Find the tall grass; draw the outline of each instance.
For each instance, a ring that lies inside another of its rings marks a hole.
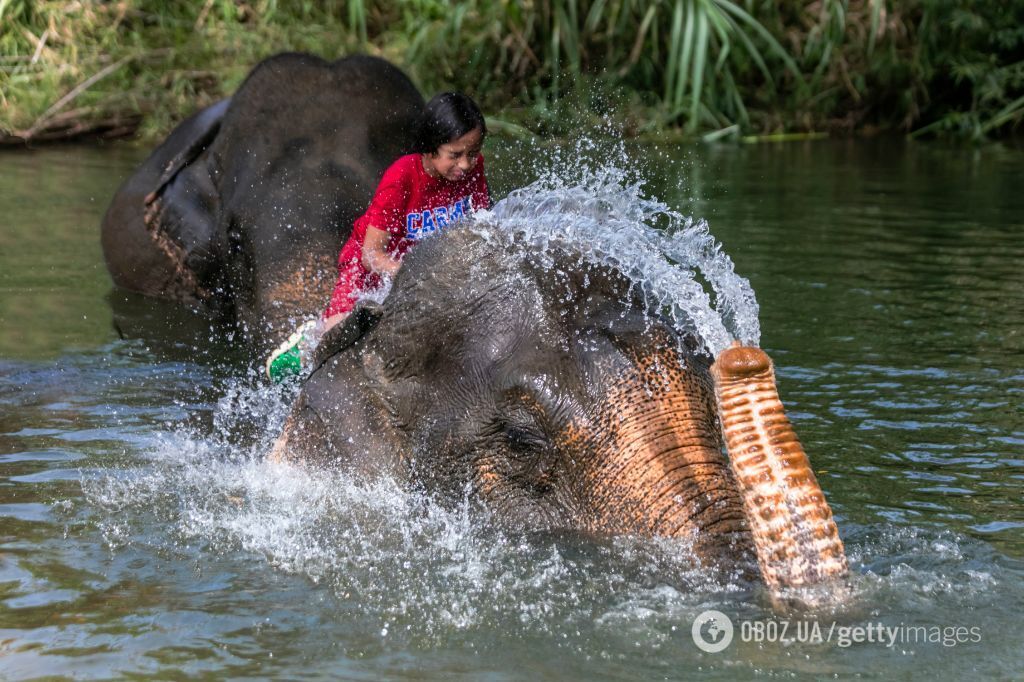
[[[636,0],[546,0],[527,5],[514,2],[424,0],[399,4],[416,10],[387,15],[388,22],[375,27],[387,45],[404,47],[402,59],[422,82],[434,81],[437,74],[484,91],[493,88],[506,98],[510,92],[522,103],[550,105],[592,78],[601,78],[606,86],[643,94],[647,103],[652,103],[657,125],[685,124],[687,130],[749,123],[741,83],[753,83],[771,88],[776,84],[769,58],[794,81],[802,79],[796,64],[784,48],[741,4],[730,0],[664,0],[651,2]]]
[[[945,0],[327,0],[202,0],[168,3],[151,0],[0,0],[0,136],[14,132],[39,138],[92,131],[124,132],[142,121],[144,134],[157,134],[194,109],[231,92],[256,60],[281,50],[309,50],[330,58],[357,50],[382,55],[402,65],[426,93],[452,87],[469,91],[491,112],[543,132],[560,132],[593,116],[616,116],[632,131],[678,128],[690,134],[771,133],[817,130],[901,129],[978,138],[1016,128],[1024,111],[1024,3],[986,3]]]
[[[57,138],[85,133],[123,134],[142,123],[144,135],[158,135],[192,111],[231,92],[257,60],[279,50],[296,49],[331,55],[358,49],[359,43],[334,16],[317,6],[285,12],[278,0],[260,0],[251,4],[225,0],[203,0],[193,3],[166,3],[155,0],[122,0],[113,3],[90,0],[0,0],[0,133],[36,139]]]

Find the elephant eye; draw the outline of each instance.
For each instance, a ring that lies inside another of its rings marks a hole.
[[[536,391],[528,392],[517,386],[507,392],[494,415],[494,432],[502,444],[509,449],[512,454],[520,454],[532,461],[544,452],[549,451],[554,447],[548,426],[547,411],[536,396]]]
[[[514,450],[521,451],[525,451],[537,448],[543,446],[546,442],[546,438],[537,430],[533,428],[518,424],[510,424],[506,423],[503,430],[508,443]]]
[[[548,445],[548,438],[531,414],[523,410],[514,409],[509,413],[498,416],[494,422],[493,433],[500,441],[515,453],[531,453],[543,448]]]
[[[543,427],[536,414],[519,406],[514,406],[506,412],[495,416],[492,426],[496,459],[491,461],[507,484],[525,492],[529,497],[542,498],[550,492],[555,468],[552,459],[555,449],[553,442]]]

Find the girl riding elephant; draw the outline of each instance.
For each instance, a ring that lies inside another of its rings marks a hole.
[[[374,290],[387,290],[390,281],[400,267],[403,255],[418,241],[457,221],[475,209],[490,208],[490,199],[481,150],[486,133],[486,124],[478,106],[466,95],[454,91],[436,95],[427,105],[420,126],[416,153],[402,156],[385,171],[369,207],[355,222],[351,236],[342,248],[338,261],[339,276],[329,304],[320,319],[305,322],[267,359],[267,376],[276,381],[300,372],[309,362],[318,341],[326,331],[346,318],[353,309],[358,298]]]

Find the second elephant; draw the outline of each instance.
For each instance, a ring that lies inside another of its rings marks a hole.
[[[202,110],[176,128],[120,188],[102,222],[102,244],[108,268],[116,285],[151,296],[192,304],[237,323],[259,353],[291,331],[296,322],[319,313],[327,303],[336,274],[336,259],[355,218],[364,211],[385,168],[412,147],[416,124],[425,102],[402,71],[381,59],[356,55],[330,63],[312,55],[289,53],[270,58],[257,65],[232,97]]]

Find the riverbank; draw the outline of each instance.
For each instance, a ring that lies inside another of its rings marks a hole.
[[[11,0],[0,4],[0,142],[18,144],[94,136],[159,138],[190,113],[231,93],[258,60],[281,51],[302,50],[333,58],[357,51],[380,55],[403,67],[425,94],[454,87],[472,94],[505,132],[557,135],[584,127],[608,124],[628,136],[664,136],[713,139],[800,135],[851,135],[889,132],[980,139],[1013,133],[1024,116],[1024,62],[1017,61],[1024,42],[1024,7],[961,8],[940,0],[773,3],[679,0],[643,3],[626,0],[556,0],[524,6],[492,0],[378,2],[374,0],[332,0],[295,6],[271,0],[222,0],[167,4],[149,0],[123,0],[116,2]]]

